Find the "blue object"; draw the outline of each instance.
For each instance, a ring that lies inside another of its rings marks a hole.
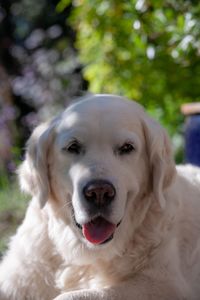
[[[200,166],[200,114],[195,114],[193,115],[189,115],[186,120],[185,129],[185,154],[186,162],[195,165]]]

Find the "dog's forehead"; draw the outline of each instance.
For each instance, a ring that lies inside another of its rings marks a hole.
[[[82,100],[72,105],[63,112],[61,120],[60,127],[70,127],[83,124],[86,125],[88,122],[90,125],[99,123],[106,125],[107,123],[111,124],[115,124],[126,123],[134,123],[138,122],[139,118],[144,112],[143,108],[137,103],[133,101],[131,101],[119,96],[107,95],[96,95]]]

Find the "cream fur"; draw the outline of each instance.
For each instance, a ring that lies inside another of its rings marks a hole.
[[[157,300],[199,300],[200,290],[200,168],[189,166],[181,166],[176,169],[173,160],[168,136],[158,123],[147,116],[142,107],[121,97],[110,95],[95,95],[82,100],[72,105],[60,115],[50,122],[36,128],[28,143],[26,158],[19,170],[21,188],[33,196],[23,222],[10,242],[9,248],[0,265],[0,300],[49,300],[55,298],[59,300],[148,300],[152,299]],[[114,238],[104,245],[94,245],[86,240],[75,223],[74,218],[80,225],[90,221],[91,216],[81,191],[84,185],[92,179],[104,179],[112,182],[116,190],[116,199],[111,203],[109,221],[116,224],[121,223],[114,233]],[[75,136],[84,146],[84,152],[79,155],[68,153],[67,148]],[[135,150],[131,153],[120,156],[116,150],[126,142],[133,142]]]

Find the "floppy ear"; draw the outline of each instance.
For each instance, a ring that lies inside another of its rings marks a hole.
[[[37,197],[38,197],[40,203],[40,207],[43,208],[49,196],[50,189],[49,185],[48,174],[48,150],[53,138],[53,126],[48,123],[44,123],[36,128],[32,134],[27,144],[27,149],[25,157],[25,160],[19,168],[18,172],[21,189],[25,192]]]
[[[149,117],[145,116],[143,123],[145,137],[147,148],[147,152],[150,162],[153,190],[156,200],[158,200],[161,207],[163,210],[165,207],[164,190],[171,185],[172,182],[176,173],[175,164],[173,158],[170,141],[168,136],[165,130],[155,121]]]

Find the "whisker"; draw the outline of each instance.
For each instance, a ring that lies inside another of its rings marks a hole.
[[[67,201],[69,202],[67,202],[55,211],[57,212],[55,213],[58,213],[62,210],[67,207],[68,208],[72,208],[71,202]]]

